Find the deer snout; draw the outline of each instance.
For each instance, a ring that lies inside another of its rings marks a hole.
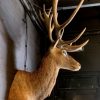
[[[82,68],[81,67],[80,63],[77,63],[76,68],[75,67],[74,71],[78,71]]]

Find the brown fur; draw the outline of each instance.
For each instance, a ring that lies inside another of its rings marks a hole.
[[[64,57],[61,50],[57,48],[53,49],[50,49],[50,50],[45,56],[42,60],[40,65],[39,69],[31,73],[30,72],[20,71],[17,72],[13,81],[12,85],[10,89],[9,98],[8,100],[43,100],[50,95],[53,88],[56,82],[56,79],[60,68],[64,68],[65,69],[73,70],[77,68],[79,64],[79,63],[72,59],[72,61],[67,57],[68,56]],[[66,64],[67,66],[64,65]],[[69,63],[70,65],[69,67]],[[71,66],[71,69],[70,68],[70,67]],[[72,67],[71,65],[72,64]]]

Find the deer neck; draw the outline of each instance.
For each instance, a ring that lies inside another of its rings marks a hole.
[[[45,81],[47,78],[48,81],[52,79],[54,76],[56,78],[58,74],[59,70],[59,68],[57,64],[52,55],[48,55],[50,56],[47,56],[43,58],[39,68],[38,71],[39,74],[41,74],[41,76],[39,76],[45,78]],[[41,77],[41,79],[42,79],[42,78]]]
[[[39,69],[36,71],[37,75],[37,76],[39,80],[40,85],[39,85],[42,91],[42,96],[44,96],[45,97],[50,95],[53,88],[56,82],[56,79],[58,75],[59,69],[59,67],[57,67],[57,64],[54,60],[52,56],[46,56],[48,57],[44,57],[41,64],[40,65]]]

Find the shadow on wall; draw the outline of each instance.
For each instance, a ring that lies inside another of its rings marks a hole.
[[[3,91],[1,92],[0,93],[0,100],[7,100],[8,95],[11,83],[15,74],[15,68],[14,55],[13,50],[14,52],[14,46],[13,42],[8,35],[5,29],[4,28],[4,27],[1,20],[0,21],[0,91]]]
[[[8,35],[7,42],[7,61],[6,70],[6,74],[7,88],[6,93],[5,100],[7,100],[9,92],[10,87],[14,77],[16,70],[15,69],[16,65],[15,67],[14,54],[14,44],[12,40],[11,40],[9,36]]]

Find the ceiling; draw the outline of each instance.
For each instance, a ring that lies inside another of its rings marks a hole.
[[[79,0],[59,0],[59,6],[61,7],[72,6],[76,5],[81,1]],[[45,6],[49,8],[49,6],[50,8],[52,4],[52,0],[38,0],[39,6],[43,7],[42,6],[43,4],[47,5]],[[85,4],[95,4],[100,3],[100,0],[85,0],[84,3]]]

